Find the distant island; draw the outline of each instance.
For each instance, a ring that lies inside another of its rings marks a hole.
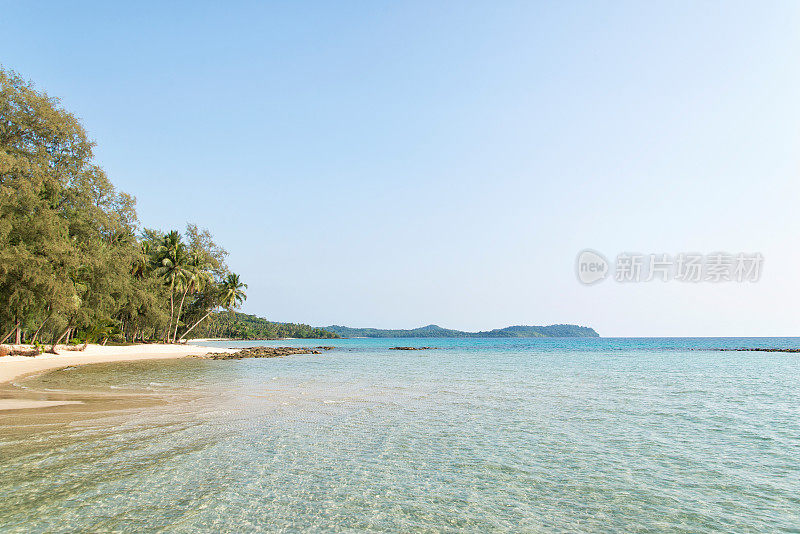
[[[341,337],[350,338],[362,337],[367,338],[481,338],[485,337],[494,338],[527,338],[550,337],[601,337],[594,329],[575,325],[563,324],[544,326],[512,326],[488,331],[468,332],[444,328],[433,324],[418,328],[393,330],[370,328],[353,328],[336,325],[323,327],[323,330],[336,334]]]
[[[215,312],[193,332],[193,338],[222,338],[246,340],[293,338],[314,339],[355,338],[512,338],[601,337],[593,328],[567,324],[543,326],[513,326],[487,331],[469,332],[443,328],[437,325],[430,325],[414,329],[394,329],[354,328],[337,325],[322,327],[314,327],[304,324],[274,322],[258,316],[237,312]]]

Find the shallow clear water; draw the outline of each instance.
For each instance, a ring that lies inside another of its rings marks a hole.
[[[800,526],[800,354],[697,350],[727,347],[800,347],[800,339],[754,339],[470,339],[287,341],[257,344],[338,346],[325,354],[233,361],[181,360],[91,366],[52,373],[20,383],[42,397],[63,395],[65,390],[80,390],[85,405],[0,415],[0,523],[3,531],[147,530],[194,531],[463,531],[734,532],[797,531]],[[389,351],[393,345],[439,346],[435,351]]]

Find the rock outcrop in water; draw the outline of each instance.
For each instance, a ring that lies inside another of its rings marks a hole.
[[[735,352],[772,352],[795,353],[800,353],[800,349],[792,348],[715,348],[711,349],[698,349],[696,350],[712,351]]]
[[[286,356],[300,354],[321,354],[320,350],[296,347],[270,347],[261,346],[245,348],[234,353],[209,353],[205,355],[195,357],[219,360],[253,358],[269,358]],[[334,347],[318,347],[324,350],[329,350]]]

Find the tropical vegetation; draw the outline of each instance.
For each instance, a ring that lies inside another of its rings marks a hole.
[[[176,230],[165,232],[140,227],[133,196],[117,191],[93,156],[93,145],[79,121],[55,100],[15,73],[0,68],[0,343],[63,343],[83,341],[176,341],[193,332],[217,310],[234,310],[244,302],[246,285],[225,265],[226,251],[215,243],[209,232],[189,223],[183,233]]]
[[[263,318],[239,312],[217,312],[211,314],[210,318],[199,326],[189,337],[202,338],[228,338],[249,340],[262,339],[301,338],[328,339],[341,337],[336,334],[321,328],[312,327],[305,324],[271,322]]]

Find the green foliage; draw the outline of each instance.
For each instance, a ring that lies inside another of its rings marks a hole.
[[[324,329],[312,327],[304,324],[283,323],[271,322],[263,318],[237,312],[219,312],[211,315],[208,321],[194,331],[192,338],[213,338],[256,339],[305,338],[318,339],[327,339],[338,338],[339,336]]]
[[[171,340],[219,308],[234,309],[243,303],[245,285],[225,266],[226,251],[214,243],[209,232],[190,224],[183,236],[179,232],[139,231],[134,198],[116,190],[102,169],[93,162],[93,145],[80,123],[54,100],[14,73],[0,68],[0,331],[15,333],[12,342],[104,341]]]

